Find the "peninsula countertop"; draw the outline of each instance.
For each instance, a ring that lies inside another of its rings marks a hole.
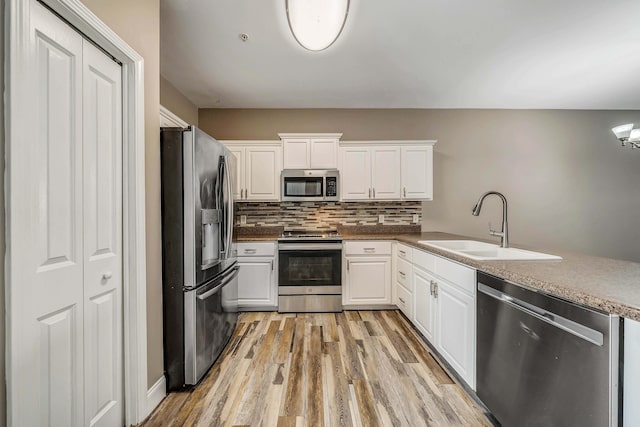
[[[561,256],[563,260],[545,261],[478,261],[417,242],[424,240],[445,240],[476,239],[458,235],[438,232],[404,233],[363,233],[343,231],[343,240],[394,240],[449,259],[487,273],[513,282],[524,287],[539,291],[606,312],[635,320],[640,322],[640,263],[559,251],[542,251]],[[256,241],[277,240],[278,235],[274,234],[246,234],[238,237],[237,241]]]

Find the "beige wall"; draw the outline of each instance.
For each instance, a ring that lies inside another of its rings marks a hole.
[[[82,0],[90,9],[144,58],[146,167],[146,239],[147,261],[147,320],[148,386],[153,385],[163,374],[162,302],[161,297],[162,272],[161,243],[160,190],[159,110],[160,97],[159,54],[159,0]]]
[[[189,124],[198,125],[198,108],[166,79],[160,75],[160,104]]]
[[[0,269],[0,426],[6,425],[6,395],[5,372],[5,292],[4,273],[5,245],[4,190],[4,160],[0,165]],[[4,0],[0,0],[0,41],[0,58],[4,58],[4,13],[5,5]],[[5,132],[4,125],[4,101],[0,101],[0,152],[3,159],[5,150],[4,143]],[[4,65],[0,69],[0,85],[4,97]]]
[[[640,262],[640,184],[640,150],[619,147],[610,129],[617,124],[640,121],[640,111],[496,110],[245,110],[201,109],[199,122],[202,129],[219,139],[277,139],[277,132],[344,132],[343,140],[390,139],[436,139],[434,175],[434,201],[423,203],[423,230],[439,230],[488,239],[487,222],[491,221],[495,229],[500,226],[501,213],[498,200],[487,199],[480,217],[472,217],[471,210],[480,195],[487,190],[502,191],[509,201],[511,243],[531,246],[546,250],[561,249]]]

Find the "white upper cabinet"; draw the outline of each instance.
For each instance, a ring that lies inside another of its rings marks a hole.
[[[278,135],[281,137],[283,146],[283,169],[336,169],[338,166],[338,143],[342,134],[294,134],[282,133]]]
[[[238,201],[278,201],[280,196],[280,175],[282,168],[282,150],[280,141],[222,141],[234,155],[236,161],[232,168],[232,173],[234,192],[234,199]]]
[[[425,146],[405,146],[401,148],[401,167],[402,199],[433,200],[433,145],[427,145]]]
[[[340,147],[340,160],[339,164],[341,188],[341,198],[344,200],[363,200],[371,198],[371,153],[368,147],[357,146],[353,147]]]
[[[340,143],[338,167],[340,171],[342,200],[431,200],[433,189],[433,145],[435,141],[344,141]]]
[[[372,148],[372,176],[371,180],[372,184],[372,199],[399,199],[401,195],[400,186],[401,171],[400,166],[400,147],[394,146],[388,147],[376,147]]]

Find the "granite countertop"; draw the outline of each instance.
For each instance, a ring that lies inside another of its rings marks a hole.
[[[438,232],[407,232],[401,227],[382,232],[380,226],[374,231],[368,227],[357,228],[341,229],[344,240],[395,240],[469,266],[492,275],[511,281],[524,287],[539,291],[606,312],[635,320],[640,322],[640,263],[557,251],[542,251],[563,257],[561,261],[477,261],[429,246],[417,243],[421,240],[458,240],[463,239],[480,240],[463,236]],[[250,234],[237,235],[236,242],[277,240],[280,233]]]
[[[425,232],[423,233],[396,235],[396,240],[464,264],[531,289],[540,291],[613,314],[640,321],[640,263],[557,251],[545,251],[564,258],[558,261],[477,261],[417,243],[421,240],[440,240],[469,239],[468,237],[436,232]]]

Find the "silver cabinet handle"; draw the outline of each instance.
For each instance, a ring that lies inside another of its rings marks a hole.
[[[406,252],[402,250],[399,250],[399,253],[404,257],[406,257]]]
[[[400,297],[398,297],[399,301],[404,304],[406,304],[406,302]]]
[[[376,196],[375,187],[374,189],[373,187],[373,197],[375,200]]]
[[[406,277],[406,274],[404,272],[400,271],[397,272],[403,277]]]
[[[350,267],[350,261],[347,261],[347,271],[349,271]]]
[[[369,188],[368,197],[371,198],[371,188]]]
[[[112,278],[112,272],[108,271],[110,272],[106,272],[102,275],[102,279],[104,280],[108,280]]]
[[[430,294],[433,295],[434,295],[434,289],[435,281],[431,280],[430,281]]]
[[[258,251],[255,249],[244,249],[244,253],[249,254],[254,254]]]
[[[403,195],[406,199],[406,187],[403,187]]]
[[[274,269],[274,261],[272,260],[270,261],[271,265],[271,271],[275,270]]]
[[[367,253],[375,253],[375,248],[364,248],[364,252]]]
[[[438,283],[436,283],[438,282],[434,283],[434,296],[437,300],[438,296]]]

